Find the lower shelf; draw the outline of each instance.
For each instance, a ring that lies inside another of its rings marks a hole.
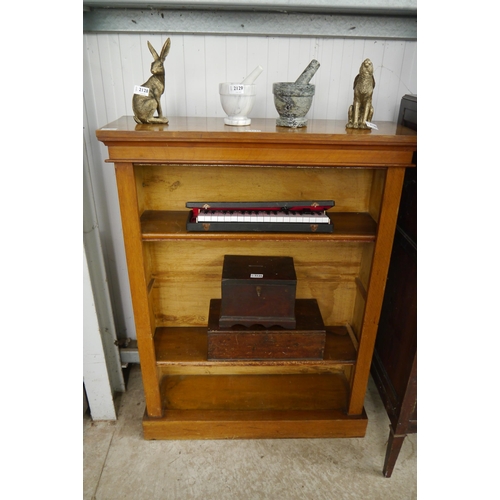
[[[297,375],[181,375],[167,376],[163,378],[162,389],[164,416],[160,418],[143,417],[144,439],[219,439],[363,437],[366,431],[367,421],[366,413],[356,416],[346,416],[348,385],[344,373],[318,373]]]
[[[225,370],[225,367],[251,367],[276,366],[281,365],[291,367],[295,366],[302,370],[313,367],[326,369],[355,364],[357,353],[346,327],[342,326],[326,326],[326,340],[323,360],[304,360],[298,361],[285,359],[281,360],[255,361],[250,360],[226,361],[208,361],[207,327],[157,327],[154,338],[155,350],[158,370],[165,374],[184,373],[190,372],[191,375],[196,371],[201,374],[217,371]]]

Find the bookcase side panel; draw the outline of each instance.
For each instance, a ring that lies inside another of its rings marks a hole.
[[[363,409],[364,397],[368,380],[380,313],[384,292],[395,229],[398,210],[405,170],[404,168],[390,168],[387,173],[383,191],[379,221],[370,274],[362,325],[359,336],[359,342],[358,357],[352,382],[351,401],[350,399],[348,414],[353,415],[360,414]]]
[[[379,221],[381,207],[382,201],[382,197],[384,189],[387,170],[385,169],[373,169],[370,171],[372,175],[372,180],[369,201],[369,212],[373,219],[377,222]]]
[[[153,338],[154,332],[153,321],[150,315],[150,303],[148,299],[142,239],[139,215],[136,178],[133,165],[129,163],[116,163],[115,168],[126,254],[135,325],[145,391],[147,411],[150,416],[162,416],[162,409],[156,367],[156,362]]]
[[[144,197],[143,180],[143,170],[141,166],[134,166],[134,172],[136,187],[137,205],[139,216],[146,210],[146,206]]]

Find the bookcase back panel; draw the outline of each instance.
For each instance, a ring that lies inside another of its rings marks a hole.
[[[320,241],[306,241],[294,245],[293,251],[287,252],[287,248],[281,242],[263,241],[254,242],[250,245],[244,241],[218,242],[202,242],[176,241],[174,242],[152,242],[144,245],[148,248],[152,263],[154,282],[151,295],[157,326],[203,326],[207,324],[210,298],[221,298],[221,280],[223,259],[224,255],[293,256],[297,279],[297,298],[313,298],[317,299],[324,322],[330,325],[351,322],[353,313],[356,290],[356,278],[359,274],[364,245],[357,243],[335,243]]]
[[[334,200],[336,204],[334,210],[352,212],[369,212],[374,170],[370,169],[338,168],[305,168],[267,167],[261,168],[226,166],[174,165],[142,165],[136,175],[141,177],[142,196],[141,210],[185,210],[186,201],[256,201],[307,200]]]

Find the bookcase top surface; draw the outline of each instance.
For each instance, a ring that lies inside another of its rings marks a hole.
[[[137,124],[131,116],[124,116],[95,131],[98,139],[104,142],[120,140],[137,141],[201,140],[205,139],[242,142],[260,140],[285,143],[295,141],[300,137],[301,142],[331,141],[352,142],[393,142],[411,144],[416,144],[416,132],[393,122],[376,122],[378,129],[359,130],[359,129],[345,129],[346,120],[309,120],[306,127],[296,128],[278,127],[275,119],[252,118],[252,124],[245,126],[229,126],[224,124],[223,118],[211,117],[175,117],[169,118],[169,124]]]

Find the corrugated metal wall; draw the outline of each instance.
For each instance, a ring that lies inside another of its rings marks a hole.
[[[374,122],[396,120],[401,98],[405,93],[417,94],[417,41],[373,39],[250,36],[172,35],[170,53],[165,61],[166,81],[162,104],[165,116],[200,116],[221,117],[225,116],[220,104],[218,84],[225,81],[239,82],[259,64],[265,69],[257,81],[257,100],[249,117],[274,118],[278,116],[273,104],[272,83],[283,81],[294,81],[312,59],[317,59],[321,66],[311,82],[316,85],[316,92],[308,118],[346,120],[348,107],[352,102],[352,85],[361,63],[366,58],[370,58],[374,65],[376,84],[374,95]],[[95,139],[95,130],[122,116],[132,114],[131,102],[134,86],[144,83],[149,77],[152,57],[147,47],[148,39],[159,52],[168,35],[90,33],[84,35],[83,51],[84,134],[89,150],[94,191],[102,242],[107,260],[111,291],[119,336],[135,338],[135,331],[128,287],[126,266],[113,167],[103,162],[108,157],[104,146]]]

